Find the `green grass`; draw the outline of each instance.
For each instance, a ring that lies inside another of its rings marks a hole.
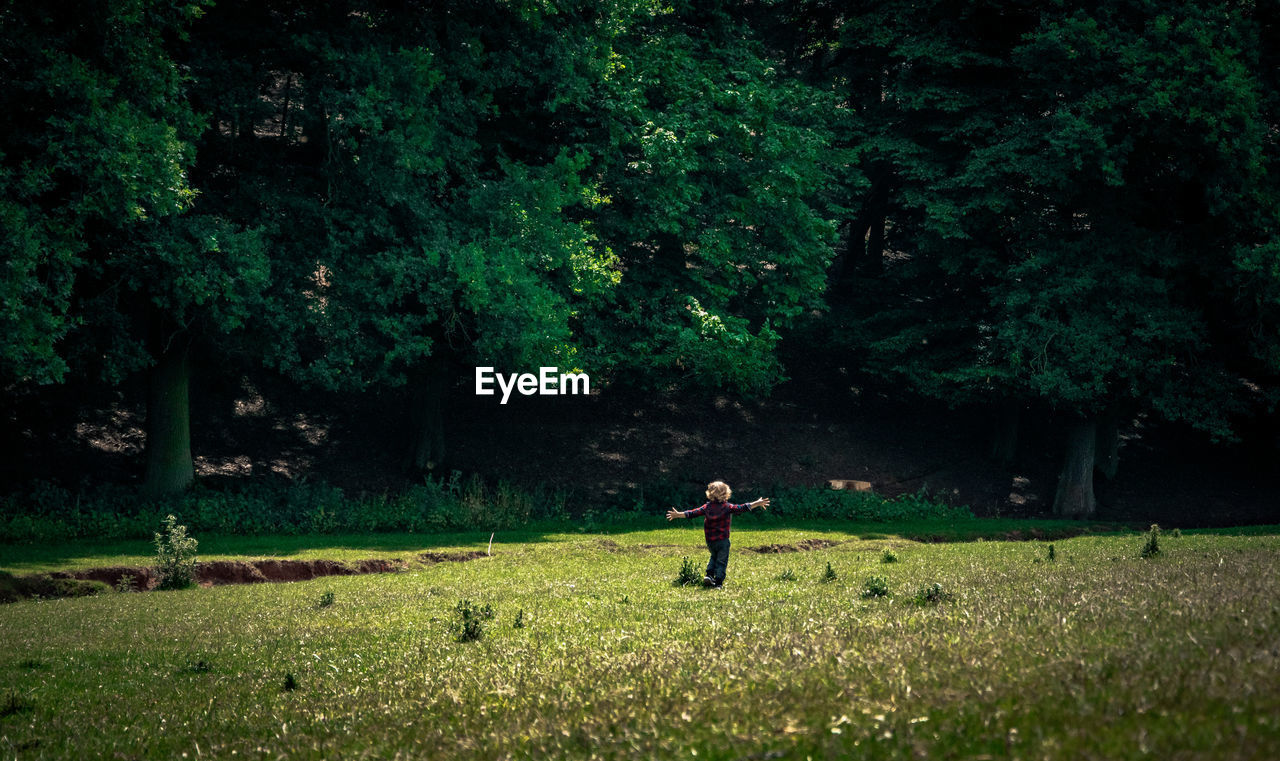
[[[0,757],[277,758],[695,758],[1041,758],[1280,758],[1280,614],[1280,538],[1271,533],[1162,536],[1160,557],[1141,559],[1141,532],[1054,540],[1057,560],[1047,564],[1043,542],[916,543],[894,536],[915,531],[881,525],[874,540],[848,529],[735,530],[727,586],[719,591],[671,585],[684,555],[704,560],[696,525],[598,534],[541,532],[495,538],[494,557],[428,566],[408,573],[17,603],[0,607],[0,696],[13,709],[0,716]],[[334,549],[385,557],[425,548],[420,537],[325,537],[326,547],[308,548],[304,539],[212,546],[245,555],[282,547],[293,557],[335,557]],[[4,560],[3,567],[112,562],[135,556],[117,545],[102,556],[85,547]],[[495,611],[477,642],[458,641],[458,608],[463,599]],[[826,537],[845,543],[807,553],[756,555],[743,547]],[[922,607],[909,598],[936,582],[955,598]],[[438,537],[441,546],[475,549],[489,536]],[[888,597],[860,598],[871,575],[885,579]],[[819,581],[828,562],[839,578]],[[880,563],[889,546],[900,562]],[[333,605],[316,604],[331,589]]]
[[[317,534],[294,536],[260,536],[196,534],[201,560],[227,560],[274,557],[303,560],[320,558],[348,561],[370,558],[407,558],[417,551],[467,550],[486,549],[491,532],[478,530],[455,533],[430,533]],[[777,520],[765,514],[738,520],[733,529],[739,543],[762,544],[774,542],[766,537],[793,530],[841,541],[852,537],[881,538],[889,535],[939,541],[971,541],[981,538],[1001,538],[1011,532],[1039,531],[1047,535],[1081,529],[1077,521],[992,519],[926,520],[890,524],[831,521]],[[23,574],[123,565],[139,566],[154,563],[155,549],[151,541],[138,539],[101,542],[74,540],[56,543],[0,544],[0,571]],[[581,525],[548,522],[517,530],[495,532],[494,549],[534,542],[577,542],[585,532]],[[604,525],[596,535],[641,537],[636,542],[657,542],[665,522],[658,515],[648,521]],[[701,548],[701,535],[694,520],[678,536],[688,545]],[[1134,531],[1140,527],[1100,523],[1088,525],[1100,531]],[[1260,533],[1280,533],[1280,527],[1249,527]]]

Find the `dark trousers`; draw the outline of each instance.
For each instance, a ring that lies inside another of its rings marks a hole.
[[[707,542],[707,547],[710,553],[710,557],[705,575],[711,578],[717,585],[723,583],[726,573],[730,550],[730,540],[726,539]]]

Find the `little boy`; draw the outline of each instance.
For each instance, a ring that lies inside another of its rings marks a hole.
[[[704,534],[710,556],[703,582],[706,587],[721,587],[725,579],[730,547],[730,531],[732,515],[752,509],[759,506],[767,509],[771,499],[761,498],[749,503],[730,505],[727,501],[732,493],[730,487],[721,480],[708,484],[706,491],[708,502],[693,510],[681,511],[671,508],[666,515],[668,521],[677,518],[688,518],[704,515]]]

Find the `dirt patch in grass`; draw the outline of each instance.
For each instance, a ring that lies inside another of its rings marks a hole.
[[[823,549],[840,544],[840,542],[821,539],[807,539],[791,544],[774,544],[749,547],[745,550],[762,554],[780,554]]]
[[[232,584],[265,583],[269,579],[256,567],[249,563],[241,561],[211,561],[198,563],[196,577],[199,584],[206,586]]]
[[[356,572],[362,574],[395,572],[403,569],[405,565],[403,561],[398,559],[368,559],[356,562],[354,565]]]
[[[333,560],[267,560],[251,561],[199,561],[196,566],[196,581],[199,586],[206,587],[234,584],[301,581],[328,576],[397,572],[407,567],[401,559],[367,559],[348,564]],[[29,597],[64,597],[100,593],[108,588],[121,589],[124,578],[132,577],[131,589],[138,591],[152,590],[159,584],[153,569],[147,567],[113,566],[19,577],[3,576],[12,583],[0,586],[0,603],[12,602]],[[465,553],[468,557],[459,554],[425,553],[442,559],[455,560],[469,560],[484,553]]]
[[[656,549],[679,548],[683,545],[669,544],[650,544],[628,545],[621,545],[612,540],[606,539],[600,539],[591,546],[610,552],[625,552],[636,553]]]
[[[419,555],[419,559],[425,562],[431,563],[450,562],[464,562],[488,556],[485,552],[477,550],[475,551],[453,552],[452,553],[442,552],[426,552]]]
[[[98,568],[67,572],[54,572],[49,574],[49,578],[63,578],[101,582],[115,589],[119,589],[125,577],[133,577],[133,588],[137,590],[146,590],[155,586],[158,582],[153,569],[142,567],[118,566]]]
[[[302,581],[324,576],[345,575],[354,575],[358,571],[338,561],[329,560],[294,561],[289,560],[264,560],[253,562],[253,566],[269,581]]]
[[[29,598],[54,598],[92,596],[109,591],[105,583],[97,581],[76,579],[69,576],[38,575],[17,577],[5,572],[0,572],[0,603],[8,603]]]

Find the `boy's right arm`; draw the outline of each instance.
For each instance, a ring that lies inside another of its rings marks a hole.
[[[666,515],[668,521],[672,520],[676,518],[682,518],[686,517],[685,512],[677,510],[673,507],[671,507]]]

